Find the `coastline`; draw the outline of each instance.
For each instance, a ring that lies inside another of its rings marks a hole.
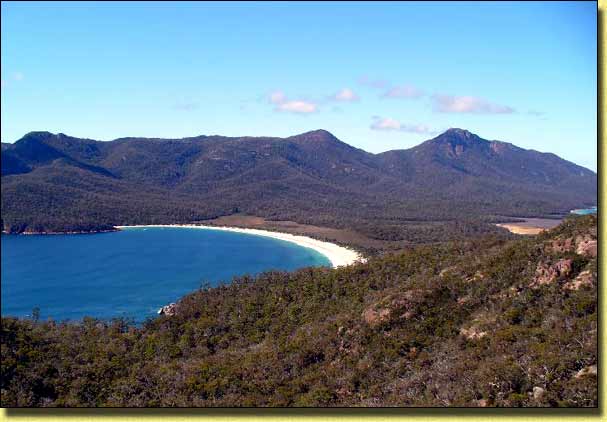
[[[35,232],[31,231],[17,232],[8,232],[2,229],[2,234],[7,235],[63,235],[86,234],[91,234],[108,233],[120,231],[117,227],[112,229],[95,230],[87,231],[51,231]]]
[[[525,235],[536,235],[545,231],[553,228],[560,224],[566,216],[562,218],[537,218],[533,217],[521,218],[523,222],[503,223],[497,223],[496,226],[507,229],[510,233]],[[597,214],[598,210],[597,205],[589,208],[573,209],[568,213],[570,214],[581,216],[591,214]]]
[[[306,248],[312,249],[326,257],[330,261],[333,268],[348,266],[358,262],[365,262],[365,259],[357,252],[353,250],[333,243],[322,241],[305,236],[295,235],[288,233],[276,232],[265,230],[234,227],[179,224],[171,224],[169,225],[142,225],[116,226],[118,230],[133,228],[161,228],[165,227],[228,231],[233,232],[268,237],[293,243]]]
[[[574,209],[569,212],[572,214],[580,215],[597,214],[598,212],[598,206],[593,206],[588,208],[584,208]]]

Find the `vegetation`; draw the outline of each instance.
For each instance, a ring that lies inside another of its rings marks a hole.
[[[254,278],[242,276],[223,286],[199,290],[179,300],[176,315],[159,317],[136,327],[123,319],[107,322],[87,318],[77,323],[2,318],[1,406],[597,406],[597,297],[596,216],[568,218],[562,225],[540,236],[510,240],[492,235],[437,245],[416,246],[402,253],[373,258],[367,263],[339,269],[303,269],[292,273],[270,272]]]

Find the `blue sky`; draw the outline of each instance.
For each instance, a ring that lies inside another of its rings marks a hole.
[[[124,136],[181,137],[204,134],[287,136],[319,128],[327,129],[345,142],[371,152],[409,148],[450,127],[463,127],[487,139],[503,140],[527,148],[550,152],[597,171],[597,102],[596,2],[302,3],[46,3],[1,2],[1,139],[12,143],[31,130],[45,130],[106,141]]]

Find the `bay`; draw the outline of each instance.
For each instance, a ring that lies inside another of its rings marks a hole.
[[[29,317],[35,307],[39,308],[42,320],[50,317],[55,320],[78,320],[86,316],[104,319],[127,317],[139,322],[156,315],[158,309],[207,283],[214,286],[223,281],[228,282],[235,276],[246,274],[252,275],[269,270],[291,270],[311,266],[331,266],[328,258],[314,250],[281,240],[266,237],[221,231],[180,228],[131,228],[116,232],[82,235],[2,235],[1,262],[1,303],[3,316]]]

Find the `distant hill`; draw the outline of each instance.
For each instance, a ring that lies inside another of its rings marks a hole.
[[[196,221],[239,212],[279,219],[337,227],[357,227],[406,221],[438,221],[474,218],[489,221],[497,215],[543,216],[597,203],[597,175],[593,172],[550,154],[520,148],[508,143],[485,140],[465,130],[452,129],[413,148],[372,154],[348,145],[322,129],[286,138],[202,136],[178,139],[121,138],[107,143],[46,132],[31,132],[13,144],[2,144],[2,222],[5,230],[13,232],[36,231],[97,230],[118,224]]]
[[[560,158],[554,154],[522,149],[509,143],[497,141],[488,141],[463,129],[450,129],[444,133],[411,149],[389,151],[378,155],[388,170],[406,180],[412,185],[429,189],[431,195],[464,196],[471,199],[486,198],[508,198],[512,201],[520,201],[533,202],[534,198],[544,200],[555,204],[555,211],[562,210],[562,204],[572,201],[589,202],[596,201],[597,189],[597,178],[594,172]]]

